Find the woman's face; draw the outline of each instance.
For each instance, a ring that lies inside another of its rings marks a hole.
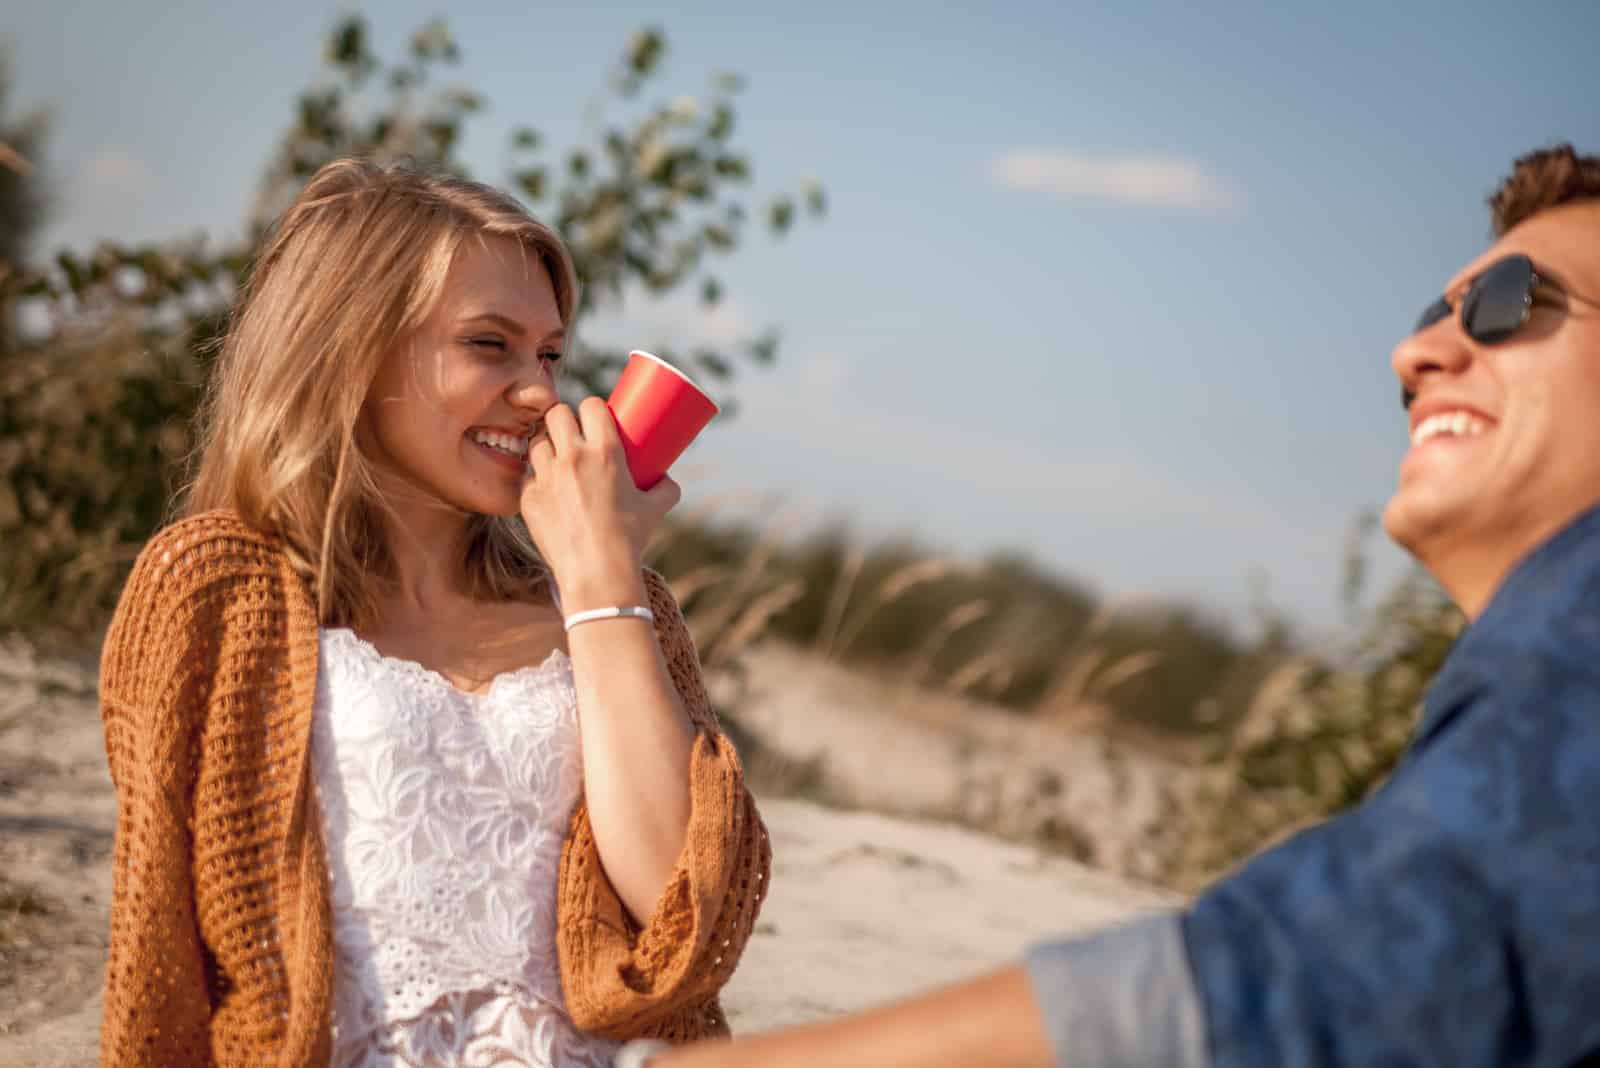
[[[564,349],[563,327],[553,286],[545,268],[513,238],[491,237],[465,242],[454,260],[434,309],[415,334],[386,356],[368,394],[364,416],[380,477],[390,476],[437,502],[471,513],[507,516],[517,514],[529,442],[542,428],[542,416],[558,399],[554,371]]]

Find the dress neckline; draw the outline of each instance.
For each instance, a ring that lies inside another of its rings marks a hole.
[[[539,664],[525,665],[495,674],[480,690],[465,690],[443,674],[417,661],[384,653],[371,642],[348,627],[321,628],[322,635],[334,637],[367,658],[387,666],[406,676],[474,701],[486,701],[504,684],[564,671],[570,667],[568,654],[557,645]]]

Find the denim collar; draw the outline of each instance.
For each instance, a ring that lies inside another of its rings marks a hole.
[[[1493,657],[1484,654],[1510,647],[1531,653],[1553,637],[1554,625],[1582,607],[1584,599],[1600,587],[1600,505],[1581,514],[1518,563],[1495,592],[1482,614],[1459,638],[1426,695],[1422,719],[1415,736],[1415,745],[1434,733],[1448,717],[1492,681]],[[1590,603],[1585,609],[1592,613],[1596,607]]]

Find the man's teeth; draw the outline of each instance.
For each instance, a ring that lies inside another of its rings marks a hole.
[[[1480,435],[1488,428],[1485,422],[1466,412],[1450,412],[1433,415],[1422,421],[1411,434],[1411,441],[1413,446],[1421,445],[1432,438],[1443,434],[1472,437]]]
[[[526,456],[530,438],[509,435],[496,432],[479,430],[472,433],[472,440],[514,455],[521,456]]]

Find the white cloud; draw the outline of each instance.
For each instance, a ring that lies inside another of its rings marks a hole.
[[[1226,212],[1239,206],[1238,195],[1197,161],[1174,156],[1113,156],[1095,157],[1063,150],[1015,149],[991,160],[986,169],[991,180],[1001,187],[1045,194],[1064,200],[1100,200],[1214,213]]]

